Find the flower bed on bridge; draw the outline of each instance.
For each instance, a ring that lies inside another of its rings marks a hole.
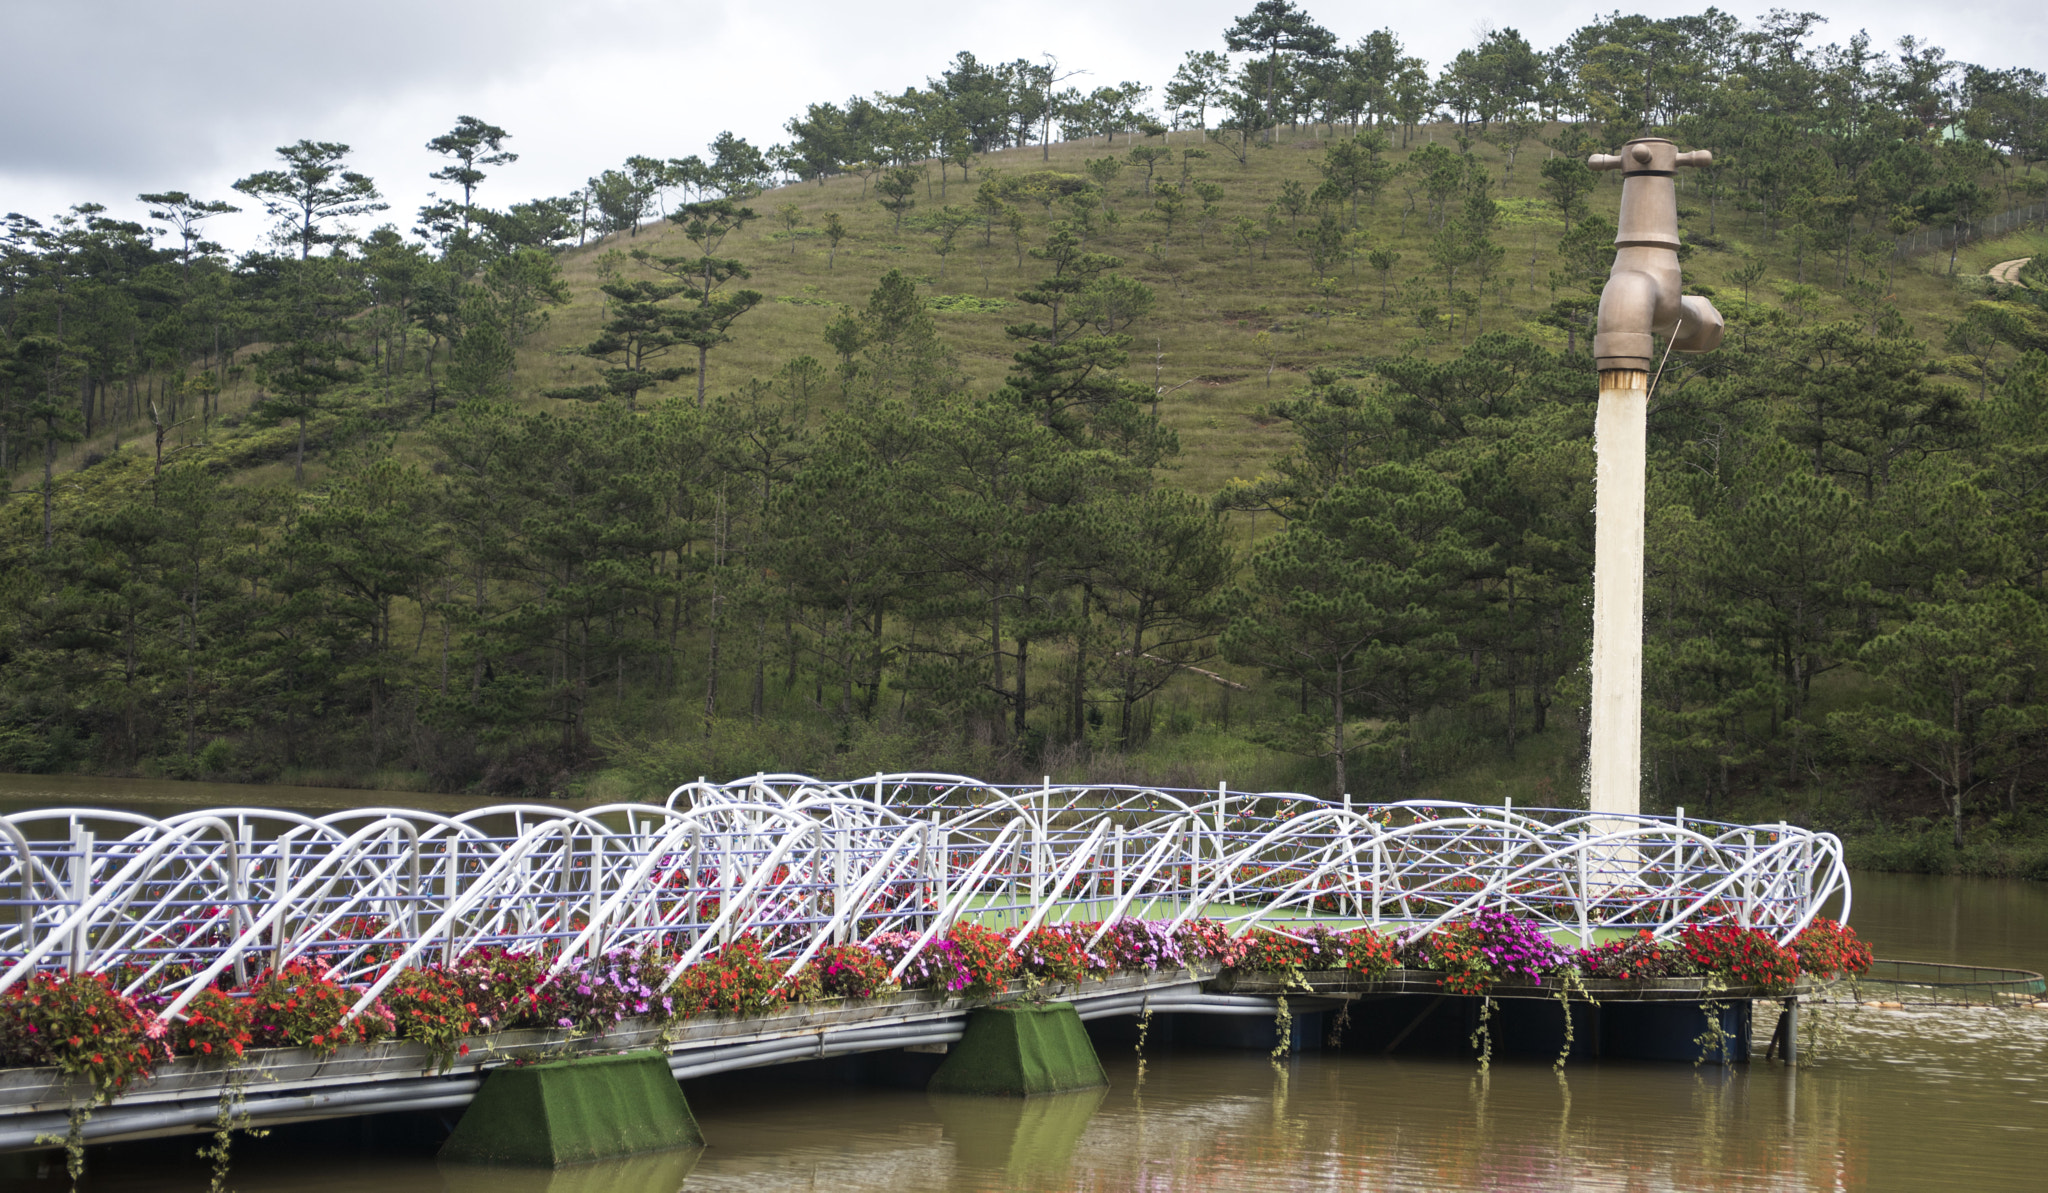
[[[1473,995],[1587,979],[1643,981],[1695,977],[1767,994],[1788,991],[1802,971],[1825,976],[1868,969],[1870,950],[1846,927],[1818,919],[1787,949],[1760,930],[1725,924],[1688,927],[1673,940],[1640,935],[1576,951],[1560,948],[1531,920],[1484,910],[1467,923],[1409,937],[1315,926],[1299,932],[1259,930],[1238,938],[1220,921],[1117,921],[1090,946],[1100,924],[1044,926],[1022,936],[961,922],[912,957],[897,983],[889,975],[916,946],[916,937],[900,933],[820,949],[799,970],[752,935],[729,942],[666,982],[676,957],[659,946],[630,947],[575,961],[550,975],[559,954],[476,949],[454,962],[407,970],[359,1013],[348,1015],[363,991],[339,984],[317,961],[294,961],[239,988],[206,990],[172,1023],[156,1014],[171,1001],[162,983],[124,996],[124,974],[33,975],[0,996],[0,1066],[48,1067],[89,1081],[98,1097],[110,1097],[180,1054],[233,1064],[250,1048],[298,1047],[329,1055],[341,1047],[395,1038],[422,1043],[443,1067],[468,1050],[463,1038],[526,1028],[600,1036],[630,1019],[657,1027],[709,1014],[748,1015],[821,999],[872,999],[921,990],[988,1000],[1027,994],[1038,987],[1199,966],[1277,978],[1276,988],[1309,988],[1304,975],[1343,971],[1366,983],[1400,972],[1449,993]]]

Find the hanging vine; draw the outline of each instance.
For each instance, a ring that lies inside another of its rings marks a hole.
[[[1275,1022],[1276,1042],[1270,1054],[1271,1061],[1276,1070],[1282,1068],[1281,1063],[1291,1050],[1292,1028],[1292,1016],[1285,993],[1278,996]]]
[[[1721,1064],[1726,1065],[1734,1062],[1729,1050],[1732,1038],[1723,1026],[1722,1013],[1727,1004],[1718,997],[1726,992],[1727,987],[1718,974],[1709,971],[1702,977],[1702,992],[1705,997],[1699,1006],[1706,1017],[1706,1029],[1693,1041],[1701,1050],[1693,1062],[1695,1070],[1711,1058],[1718,1058]]]
[[[1567,1063],[1575,1042],[1575,1018],[1572,1012],[1571,994],[1575,991],[1586,1004],[1596,1007],[1600,1004],[1586,986],[1581,972],[1575,967],[1566,967],[1560,971],[1560,983],[1557,995],[1564,1016],[1563,1039],[1560,1051],[1553,1065],[1554,1071],[1561,1075]]]
[[[1137,1038],[1135,1048],[1137,1063],[1136,1082],[1142,1084],[1145,1078],[1147,1064],[1144,1051],[1152,1015],[1148,1000],[1142,1008],[1138,1020]]]
[[[1490,1074],[1490,1064],[1492,1045],[1490,1022],[1494,1006],[1494,1000],[1489,993],[1481,998],[1478,1024],[1469,1038],[1470,1045],[1478,1052],[1479,1070],[1482,1075]]]
[[[238,1068],[231,1076],[230,1082],[220,1093],[210,1144],[197,1150],[199,1158],[211,1161],[211,1174],[208,1193],[228,1193],[227,1181],[231,1165],[231,1144],[234,1133],[238,1131],[255,1138],[267,1136],[269,1130],[253,1128],[246,1110],[238,1123],[233,1112],[246,1083],[246,1074]]]

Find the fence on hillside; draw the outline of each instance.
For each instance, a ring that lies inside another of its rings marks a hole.
[[[1894,256],[1902,256],[1931,251],[1945,251],[1959,244],[2020,230],[2032,225],[2048,224],[2048,201],[2012,208],[1982,220],[1960,224],[1948,223],[1927,226],[1894,240]]]

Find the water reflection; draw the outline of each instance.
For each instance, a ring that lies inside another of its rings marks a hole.
[[[2048,969],[2048,883],[1941,876],[1857,873],[1853,877],[1853,924],[1881,957],[2043,971]]]
[[[1108,1091],[1098,1089],[1026,1099],[1014,1099],[928,1094],[927,1102],[940,1125],[943,1139],[951,1148],[951,1163],[962,1172],[997,1180],[1011,1188],[1037,1187],[1049,1178],[1056,1187],[1069,1167],[1083,1135]]]
[[[695,1184],[689,1177],[704,1149],[693,1148],[550,1170],[468,1165],[438,1165],[430,1156],[381,1153],[374,1150],[341,1155],[322,1146],[304,1150],[265,1147],[242,1140],[228,1186],[246,1193],[637,1193],[672,1193]],[[209,1187],[209,1167],[190,1155],[198,1141],[189,1139],[181,1149],[163,1141],[93,1153],[82,1189],[123,1193],[197,1193]],[[0,1190],[66,1190],[60,1160],[44,1179],[12,1181],[0,1176]]]
[[[1849,1006],[1820,1013],[1815,1066],[1794,1071],[1763,1063],[1729,1069],[1608,1061],[1573,1065],[1561,1078],[1539,1061],[1498,1061],[1484,1077],[1465,1061],[1330,1053],[1298,1056],[1277,1073],[1262,1054],[1153,1050],[1142,1085],[1127,1049],[1104,1055],[1110,1089],[1038,1099],[981,1099],[829,1083],[802,1070],[688,1083],[708,1148],[550,1172],[437,1165],[431,1158],[360,1151],[292,1152],[248,1144],[231,1183],[245,1193],[299,1190],[393,1193],[673,1193],[676,1189],[771,1193],[787,1190],[1435,1190],[1439,1189],[1586,1190],[2037,1189],[2041,1156],[2048,1155],[2048,1013],[2014,1009],[1891,1011]],[[90,1188],[156,1193],[206,1188],[205,1165],[189,1159],[197,1139],[97,1154]]]
[[[684,1187],[703,1150],[691,1148],[615,1161],[578,1165],[556,1170],[538,1170],[465,1165],[440,1165],[437,1170],[445,1193],[674,1193]]]

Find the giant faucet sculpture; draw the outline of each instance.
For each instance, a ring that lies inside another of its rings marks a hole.
[[[1720,346],[1723,318],[1704,297],[1682,295],[1674,177],[1678,167],[1705,167],[1713,161],[1708,150],[1679,153],[1670,140],[1646,137],[1626,142],[1619,155],[1593,155],[1587,163],[1594,171],[1622,170],[1623,179],[1615,261],[1601,297],[1594,348],[1600,383],[1596,425],[1596,523],[1593,638],[1591,668],[1589,795],[1593,812],[1638,813],[1640,790],[1646,413],[1653,368],[1662,372],[1654,337],[1665,336],[1668,352],[1701,353]]]

